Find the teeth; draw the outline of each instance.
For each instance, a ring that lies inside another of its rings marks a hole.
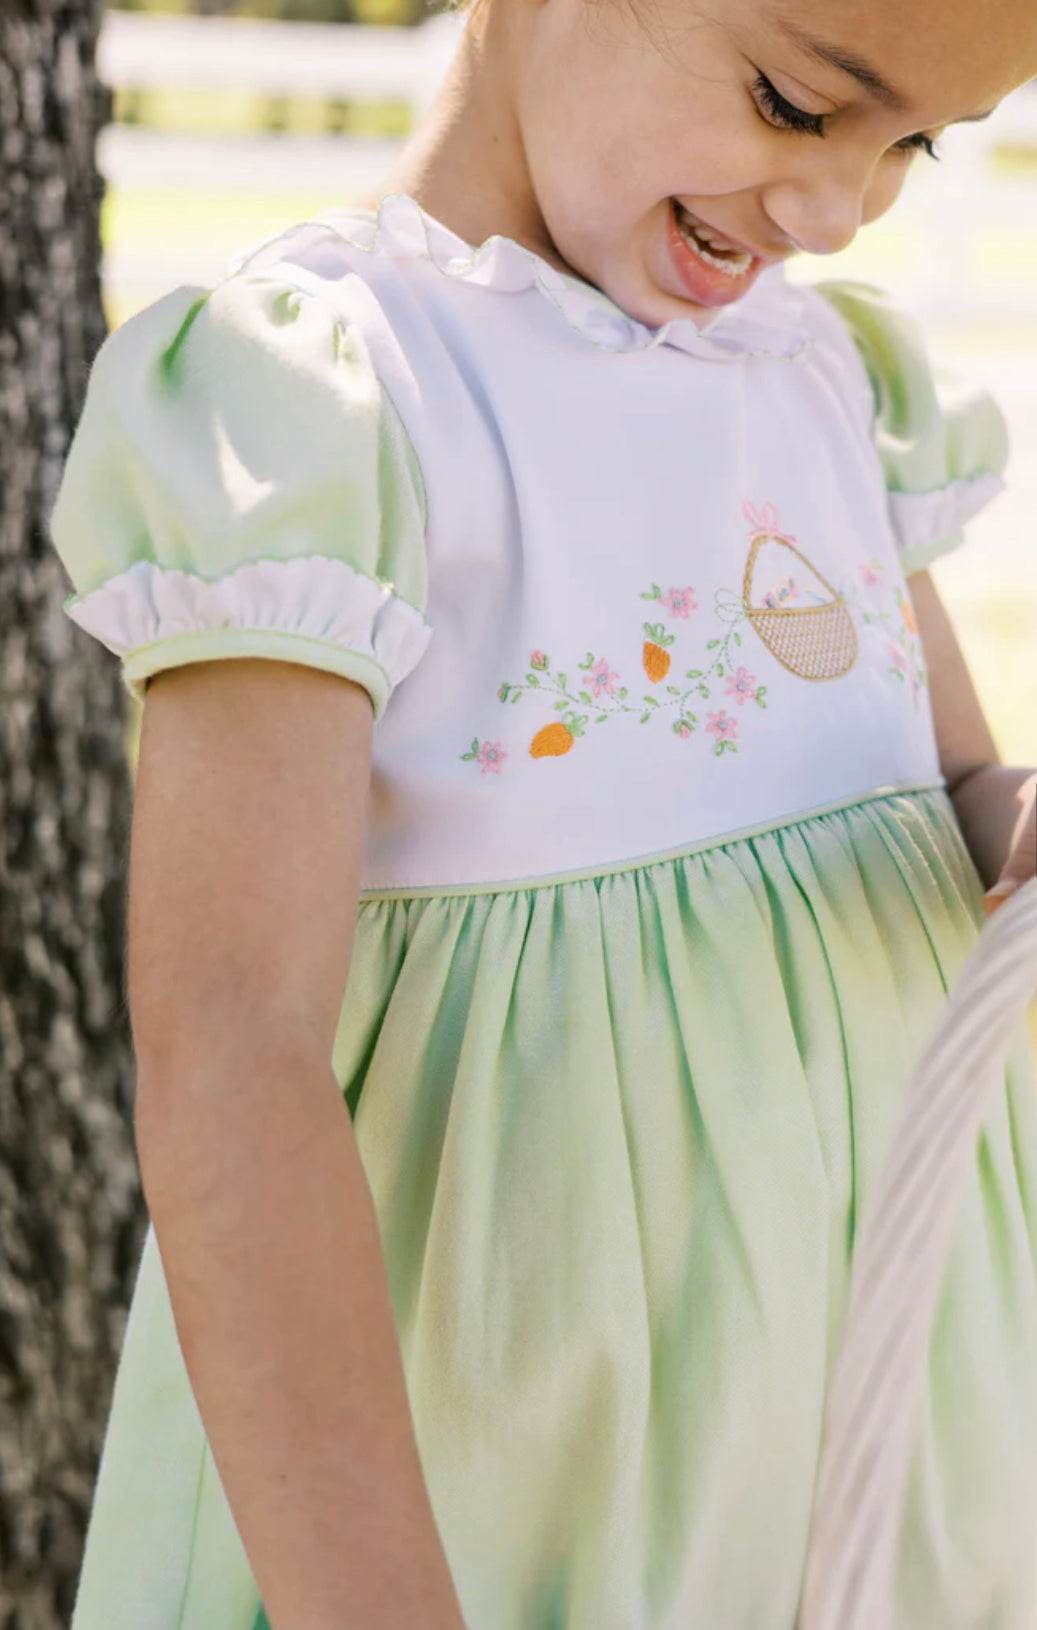
[[[731,277],[742,275],[752,263],[754,257],[750,253],[727,250],[713,238],[706,229],[692,222],[682,205],[678,203],[676,210],[677,226],[682,236],[705,262]]]

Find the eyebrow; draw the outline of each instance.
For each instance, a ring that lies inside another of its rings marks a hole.
[[[856,79],[876,100],[897,111],[904,111],[908,107],[907,99],[888,82],[879,71],[863,59],[842,48],[814,38],[789,19],[779,16],[775,20],[782,31],[802,49],[821,62],[839,69]]]

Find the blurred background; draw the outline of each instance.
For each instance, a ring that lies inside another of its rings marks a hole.
[[[234,252],[329,205],[348,203],[378,184],[393,154],[433,95],[450,54],[460,19],[429,15],[422,0],[130,0],[107,8],[97,65],[114,94],[114,122],[102,133],[98,161],[109,185],[102,215],[105,308],[113,326],[180,281],[209,282],[221,276]],[[794,277],[856,276],[888,287],[920,316],[938,357],[988,383],[1007,413],[1014,446],[1008,492],[971,526],[968,547],[938,566],[935,576],[955,618],[978,687],[1006,759],[1030,763],[1037,754],[1037,575],[1033,545],[1037,521],[1037,85],[1019,91],[988,124],[951,130],[939,143],[940,163],[919,155],[899,205],[843,255],[793,263]]]

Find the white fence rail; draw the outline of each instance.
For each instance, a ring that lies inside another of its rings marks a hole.
[[[457,37],[461,19],[453,14],[438,16],[415,28],[299,23],[230,18],[175,16],[109,11],[103,20],[98,47],[98,70],[105,83],[119,89],[248,90],[272,97],[291,96],[349,101],[406,103],[418,113],[435,93]]]

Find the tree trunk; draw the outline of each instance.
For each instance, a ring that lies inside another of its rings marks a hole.
[[[92,67],[102,0],[0,0],[0,1630],[57,1630],[67,1628],[127,1300],[142,1235],[143,1214],[131,1138],[131,1060],[123,991],[124,873],[131,785],[124,747],[127,701],[114,660],[62,614],[68,583],[48,541],[47,524],[90,364],[106,332],[100,297],[99,182],[94,159],[95,136],[109,106]]]

